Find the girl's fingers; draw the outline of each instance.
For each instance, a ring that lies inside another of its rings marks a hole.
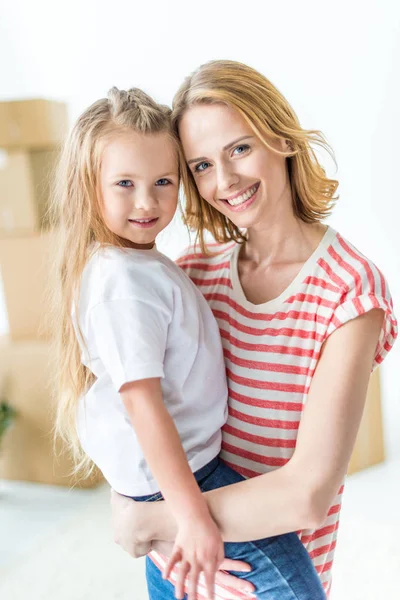
[[[188,593],[188,600],[196,600],[197,598],[197,588],[199,576],[200,572],[199,569],[191,567],[188,579],[187,595]]]
[[[185,594],[185,583],[186,577],[190,570],[190,564],[183,560],[178,567],[177,577],[175,585],[175,598],[179,599],[183,599]]]
[[[208,600],[214,600],[214,590],[216,573],[216,569],[211,567],[209,567],[204,569],[204,577]]]
[[[182,553],[180,548],[175,548],[177,549],[174,549],[163,571],[163,577],[164,579],[168,579],[174,567],[182,558]]]

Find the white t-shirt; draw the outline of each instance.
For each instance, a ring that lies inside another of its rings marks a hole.
[[[193,472],[204,466],[219,453],[221,445],[221,428],[227,417],[227,387],[221,340],[217,324],[203,295],[176,264],[155,249],[142,250],[108,247],[98,248],[83,271],[78,311],[74,309],[72,314],[75,327],[78,320],[86,348],[77,330],[82,350],[82,361],[98,378],[79,403],[77,414],[77,427],[82,447],[101,470],[109,483],[117,492],[131,496],[137,496],[155,493],[160,489],[145,460],[119,392],[125,383],[148,378],[160,378],[164,402],[175,423],[190,466]]]

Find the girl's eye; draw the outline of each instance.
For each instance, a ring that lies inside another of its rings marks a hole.
[[[131,181],[129,180],[122,180],[118,182],[117,185],[121,187],[132,187],[133,185]]]
[[[243,144],[239,146],[238,146],[233,150],[233,154],[239,155],[244,153],[250,148],[249,145]]]
[[[207,162],[205,161],[201,163],[200,162],[197,166],[196,164],[194,171],[197,172],[201,172],[205,171],[210,164],[210,163]]]
[[[169,180],[165,178],[160,178],[156,183],[157,186],[165,186],[171,183],[170,180]]]

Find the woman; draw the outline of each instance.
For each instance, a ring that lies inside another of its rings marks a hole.
[[[243,482],[207,493],[210,510],[226,541],[233,543],[297,530],[329,595],[344,479],[361,418],[371,369],[380,364],[392,345],[398,332],[387,283],[377,267],[330,227],[321,224],[334,204],[337,182],[327,178],[311,146],[316,144],[328,148],[319,132],[303,130],[287,101],[265,77],[247,66],[231,61],[214,61],[203,66],[186,80],[174,98],[173,119],[188,163],[184,181],[187,223],[199,233],[200,248],[192,248],[178,261],[206,297],[218,321],[224,348],[229,388],[229,417],[225,426],[222,459],[249,479]],[[114,495],[113,504],[116,541],[133,554],[145,550],[148,542],[167,553],[168,546],[156,544],[154,540],[173,541],[176,527],[165,503],[137,507]],[[167,561],[155,552],[147,574],[162,587],[160,571]],[[207,250],[204,233],[209,231],[221,246]],[[124,536],[134,528],[134,540]],[[217,589],[218,599],[225,596],[222,588]]]

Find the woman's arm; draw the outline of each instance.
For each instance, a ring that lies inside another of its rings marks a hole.
[[[300,424],[295,453],[285,466],[260,476],[227,487],[214,490],[205,494],[210,510],[222,533],[224,540],[235,542],[251,540],[303,529],[316,528],[323,522],[346,473],[363,411],[371,368],[383,320],[383,311],[375,309],[347,323],[332,333],[326,342],[314,375]],[[176,529],[166,506],[152,506],[147,514],[142,513],[141,537],[156,540],[173,540]]]

